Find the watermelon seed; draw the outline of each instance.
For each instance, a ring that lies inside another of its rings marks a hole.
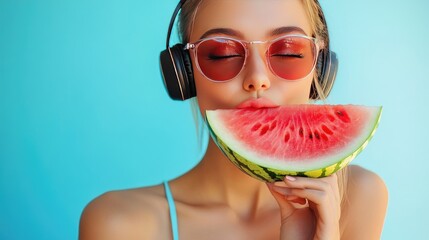
[[[320,136],[318,131],[317,130],[314,132],[314,136],[315,136],[317,140],[320,140]]]
[[[290,136],[289,132],[287,132],[284,138],[284,140],[287,144],[288,140],[289,142]]]
[[[269,130],[273,130],[275,127],[276,129],[277,123],[276,119],[271,125],[269,129]]]
[[[322,130],[326,133],[330,135],[331,135],[334,133],[330,130],[332,129],[329,129],[326,125],[322,125]]]
[[[341,111],[339,111],[339,110],[335,112],[339,119],[344,122],[348,123],[350,122],[350,118],[349,117],[345,112]]]
[[[261,124],[259,123],[257,123],[254,125],[253,126],[251,129],[251,131],[257,131],[261,126]]]
[[[313,137],[313,134],[311,133],[310,132],[309,137],[312,141]]]
[[[299,136],[302,137],[304,136],[302,126],[299,130]]]
[[[269,126],[265,125],[261,130],[260,135],[261,136],[265,134],[269,129]]]

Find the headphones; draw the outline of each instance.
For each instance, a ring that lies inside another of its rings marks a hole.
[[[174,100],[185,100],[196,96],[196,91],[191,58],[188,50],[185,50],[185,45],[181,43],[169,47],[171,33],[176,17],[186,0],[180,0],[174,11],[174,12],[170,21],[166,42],[166,49],[160,53],[160,69],[164,81],[164,85],[170,97]],[[316,69],[319,83],[323,91],[324,97],[328,96],[333,86],[338,68],[338,61],[335,52],[329,50],[329,36],[327,33],[327,41],[324,49],[320,50],[316,65]],[[316,89],[316,85],[312,82],[309,98],[316,100],[321,99]],[[322,11],[320,11],[319,16],[326,29],[327,27],[326,21]],[[318,0],[314,1],[319,5]]]

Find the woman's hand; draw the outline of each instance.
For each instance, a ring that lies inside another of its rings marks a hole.
[[[287,176],[282,182],[271,183],[267,184],[271,192],[279,204],[281,211],[281,219],[282,223],[281,232],[281,240],[292,239],[296,240],[301,239],[306,240],[310,239],[317,240],[340,240],[339,222],[341,213],[341,208],[340,204],[341,200],[339,192],[337,174],[332,174],[331,176],[317,179],[312,178]]]

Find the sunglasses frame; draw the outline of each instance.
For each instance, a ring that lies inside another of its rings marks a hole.
[[[248,41],[237,39],[229,37],[214,37],[204,38],[192,43],[187,43],[184,48],[184,50],[188,50],[193,52],[196,64],[198,69],[202,75],[211,81],[216,82],[227,82],[231,81],[235,78],[241,74],[246,65],[249,54],[249,45],[258,44],[263,44],[267,45],[265,53],[266,61],[269,68],[272,73],[276,76],[282,79],[289,81],[297,81],[305,78],[313,72],[315,68],[321,46],[324,44],[316,38],[303,35],[296,34],[290,35],[284,35],[277,38],[271,40],[261,41],[260,40]],[[212,40],[216,40],[221,39],[234,41],[239,43],[243,46],[245,53],[245,58],[242,66],[239,72],[235,76],[230,79],[226,80],[216,80],[212,79],[205,75],[201,69],[199,64],[197,51],[200,44],[206,41]],[[297,79],[286,79],[279,76],[273,69],[269,60],[268,51],[272,44],[284,38],[301,38],[306,39],[311,41],[314,47],[315,52],[314,57],[313,64],[311,69],[307,75],[301,78]]]

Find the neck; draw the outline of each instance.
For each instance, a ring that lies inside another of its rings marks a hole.
[[[188,189],[198,189],[199,191],[196,201],[206,203],[227,205],[231,208],[239,212],[247,212],[246,215],[250,214],[249,209],[256,210],[268,206],[267,204],[272,204],[273,199],[267,188],[265,183],[255,179],[244,173],[225,157],[220,150],[210,138],[209,144],[206,152],[201,162],[192,170],[186,175],[180,178],[179,181],[185,181],[181,186],[187,186]]]
[[[202,171],[209,177],[205,179],[209,181],[209,182],[213,182],[217,185],[227,189],[231,188],[235,190],[244,189],[251,189],[258,188],[262,186],[265,187],[264,183],[249,176],[243,172],[230,161],[221,151],[211,139],[210,139],[206,153],[199,166],[199,171]]]

